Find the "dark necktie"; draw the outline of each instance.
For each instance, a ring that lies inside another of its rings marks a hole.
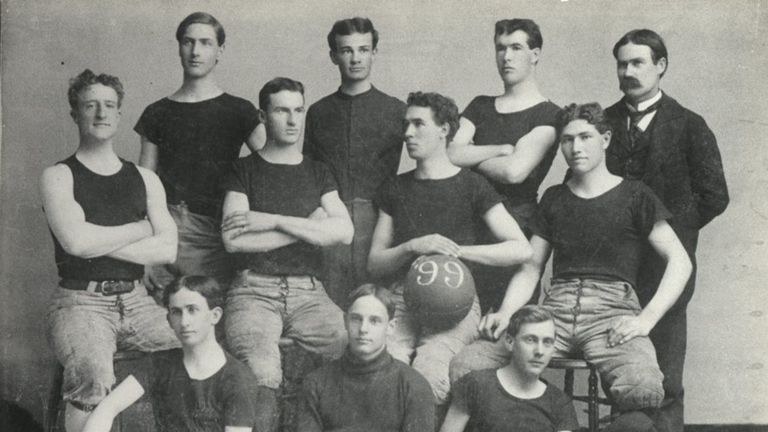
[[[629,128],[630,148],[634,149],[643,132],[638,126],[639,123],[645,115],[649,114],[656,111],[660,105],[662,99],[660,99],[643,110],[636,110],[629,105],[627,105],[629,120]]]

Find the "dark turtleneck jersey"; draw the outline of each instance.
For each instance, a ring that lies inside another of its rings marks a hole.
[[[302,432],[321,431],[421,432],[434,430],[434,398],[427,380],[409,366],[395,359],[385,350],[371,361],[363,362],[355,358],[347,351],[342,357],[310,373],[304,380],[304,399],[299,416],[299,428]]]

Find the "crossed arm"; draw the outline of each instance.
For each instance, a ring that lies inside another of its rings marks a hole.
[[[266,252],[300,241],[319,246],[326,246],[339,243],[350,244],[354,233],[354,229],[346,208],[339,198],[337,191],[328,192],[321,197],[321,206],[306,218],[251,211],[247,195],[239,192],[229,191],[226,195],[223,208],[222,237],[227,252],[243,252],[247,253]]]
[[[368,260],[368,270],[374,276],[385,276],[396,271],[416,256],[428,254],[443,254],[491,266],[509,266],[525,262],[531,255],[530,246],[517,224],[500,202],[487,211],[482,218],[500,242],[486,245],[458,245],[452,240],[439,234],[431,234],[415,238],[395,246],[392,245],[394,234],[394,222],[392,217],[381,209],[373,235],[371,249]]]
[[[177,231],[176,226],[167,210],[164,190],[156,174],[138,167],[146,188],[147,202],[147,219],[116,226],[101,226],[86,221],[84,211],[74,198],[72,173],[67,166],[60,164],[47,168],[43,173],[41,179],[41,189],[44,208],[49,225],[54,235],[67,253],[84,259],[107,256],[143,265],[175,262],[177,250]]]
[[[448,154],[451,161],[456,165],[463,167],[474,167],[487,177],[501,183],[510,184],[517,184],[523,182],[543,159],[550,148],[554,143],[556,138],[554,126],[537,126],[513,144],[473,145],[471,141],[475,133],[475,125],[465,117],[461,117],[460,126],[453,140],[448,147]]]

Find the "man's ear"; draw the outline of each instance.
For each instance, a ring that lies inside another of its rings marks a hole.
[[[534,48],[531,50],[532,58],[532,63],[535,65],[537,65],[539,61],[541,53],[541,48]]]
[[[602,147],[604,150],[607,149],[610,143],[612,137],[612,133],[611,130],[608,130],[602,134],[603,139],[604,141]]]
[[[388,337],[394,335],[396,324],[397,319],[395,318],[391,318],[393,319],[390,319],[387,325],[386,334]]]
[[[507,350],[507,351],[512,352],[513,348],[514,337],[505,332],[502,337],[504,338],[504,344]]]
[[[168,322],[170,326],[171,324],[171,315],[170,311],[167,311],[166,315],[166,319]]]
[[[338,66],[339,62],[337,58],[336,59],[336,55],[335,51],[331,50],[329,50],[329,56],[333,64]]]
[[[264,124],[266,120],[266,114],[264,110],[262,109],[258,109],[258,119],[260,124]]]
[[[211,309],[212,315],[212,320],[214,325],[219,323],[219,322],[223,316],[223,309],[219,306],[217,306]]]
[[[216,57],[216,64],[220,63],[219,62],[219,61],[223,55],[225,50],[225,44],[222,44],[218,46]]]
[[[70,115],[75,123],[77,123],[77,114],[75,110],[73,109],[70,111]]]
[[[665,57],[661,57],[655,64],[660,75],[664,74],[666,72],[667,66],[667,58]]]

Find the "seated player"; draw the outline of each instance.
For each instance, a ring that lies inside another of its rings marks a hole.
[[[339,243],[350,244],[354,230],[346,208],[338,195],[336,182],[326,165],[303,156],[298,145],[304,122],[304,88],[301,83],[287,78],[275,78],[264,85],[259,94],[260,118],[266,129],[267,139],[264,147],[246,158],[238,160],[225,184],[226,193],[223,211],[222,236],[225,247],[230,253],[236,253],[238,272],[228,293],[225,325],[228,344],[234,355],[246,363],[257,377],[258,384],[274,390],[271,402],[262,399],[260,411],[277,412],[277,393],[282,381],[282,369],[278,343],[282,335],[292,338],[300,347],[328,358],[340,358],[345,342],[343,313],[329,298],[320,279],[322,272],[322,248]]]
[[[554,352],[555,340],[555,326],[551,313],[541,306],[528,305],[521,308],[513,314],[504,339],[505,346],[510,353],[509,364],[499,369],[490,369],[474,371],[461,378],[453,387],[451,405],[440,432],[463,432],[467,423],[474,425],[475,432],[501,431],[529,432],[550,431],[569,431],[578,429],[576,414],[570,399],[559,389],[540,379],[540,375],[547,366]]]
[[[56,263],[61,281],[53,293],[47,319],[48,337],[55,355],[64,368],[63,399],[66,403],[65,425],[67,432],[79,432],[93,408],[105,397],[114,384],[113,357],[117,347],[146,351],[155,351],[178,347],[179,343],[165,320],[165,311],[150,297],[142,281],[144,265],[174,262],[176,256],[177,230],[165,206],[165,196],[162,185],[154,173],[119,158],[114,150],[113,140],[120,122],[123,87],[117,77],[85,70],[70,82],[68,93],[72,117],[79,130],[79,145],[75,154],[44,171],[41,177],[41,190],[44,210],[54,241]]]
[[[224,293],[215,280],[205,276],[183,276],[169,284],[164,293],[164,303],[168,310],[167,319],[182,344],[182,348],[152,354],[152,367],[148,374],[129,375],[98,405],[86,423],[84,432],[106,432],[110,430],[115,417],[146,393],[151,395],[157,423],[161,431],[195,431],[250,432],[255,422],[255,405],[253,401],[254,379],[247,367],[222,349],[215,337],[215,326],[221,318]]]
[[[388,289],[367,283],[349,294],[349,307],[345,316],[345,323],[349,340],[347,348],[342,358],[324,366],[306,376],[304,380],[304,401],[299,416],[299,430],[303,432],[347,430],[351,431],[412,432],[434,431],[434,406],[432,392],[424,377],[407,365],[393,358],[387,351],[387,339],[394,329],[395,303]]]
[[[663,397],[662,375],[657,364],[655,350],[648,337],[649,332],[679,296],[691,272],[692,265],[680,242],[666,221],[671,215],[649,188],[639,181],[625,180],[608,172],[605,162],[605,151],[612,135],[599,104],[592,103],[583,105],[572,104],[564,110],[561,120],[560,147],[573,176],[563,184],[554,186],[546,191],[540,204],[539,216],[532,225],[533,258],[513,277],[501,308],[486,321],[481,329],[487,336],[497,339],[507,326],[511,314],[523,305],[530,296],[550,255],[554,251],[552,284],[544,293],[543,305],[553,313],[557,331],[556,356],[568,357],[578,353],[597,366],[603,381],[619,411],[627,416],[612,425],[612,430],[630,430],[651,423],[647,416],[636,414],[642,409],[653,416]],[[502,344],[483,341],[469,347],[455,358],[451,368],[452,381],[471,370],[492,367],[505,363],[508,353]],[[664,276],[653,299],[641,310],[634,288],[641,256],[649,243],[667,263]],[[636,419],[635,425],[626,423],[627,418]]]
[[[458,125],[458,109],[452,100],[439,94],[417,92],[409,94],[405,119],[405,137],[408,154],[416,161],[416,169],[391,178],[382,185],[376,200],[379,214],[368,262],[369,271],[375,276],[386,277],[395,282],[391,286],[396,306],[396,324],[388,349],[393,357],[413,366],[430,382],[438,404],[445,404],[449,390],[448,367],[450,359],[465,345],[477,339],[480,316],[479,305],[476,300],[467,317],[447,330],[421,327],[404,304],[402,280],[411,264],[419,255],[442,254],[456,257],[468,262],[496,266],[510,266],[526,261],[530,256],[530,246],[519,228],[487,181],[480,175],[452,164],[446,154],[446,144],[452,137]],[[492,244],[478,244],[478,227],[486,225],[499,241]]]

